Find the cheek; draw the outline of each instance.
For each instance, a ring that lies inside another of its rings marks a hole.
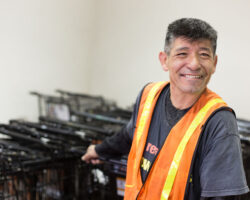
[[[210,66],[207,70],[207,71],[211,76],[215,71],[215,67],[214,66]]]
[[[213,62],[209,61],[203,61],[202,63],[201,61],[201,66],[203,66],[204,70],[204,72],[205,70],[207,74],[210,75],[214,73],[215,71],[215,64],[214,66]]]
[[[181,70],[185,65],[185,62],[181,61],[177,61],[173,62],[171,66],[172,66],[171,69],[172,67],[172,71],[177,72]]]

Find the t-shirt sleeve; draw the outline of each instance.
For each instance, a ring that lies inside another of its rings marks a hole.
[[[98,155],[105,158],[117,157],[128,154],[130,150],[132,144],[133,136],[136,125],[137,113],[138,113],[140,101],[142,93],[143,90],[141,90],[136,100],[131,118],[127,125],[126,125],[118,132],[112,136],[107,138],[100,144],[96,145],[95,149]]]
[[[249,190],[247,185],[243,166],[240,140],[238,132],[237,123],[234,115],[230,112],[225,110],[221,110],[214,114],[214,115],[208,122],[204,130],[203,135],[206,139],[204,143],[204,147],[202,151],[201,158],[200,176],[201,190],[201,197],[214,197],[227,196],[240,195],[248,192]]]

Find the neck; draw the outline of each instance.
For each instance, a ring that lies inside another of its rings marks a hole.
[[[179,92],[172,89],[170,84],[170,98],[172,103],[174,107],[181,110],[186,109],[192,106],[199,98],[203,92],[199,93],[191,93],[193,94],[187,93]]]

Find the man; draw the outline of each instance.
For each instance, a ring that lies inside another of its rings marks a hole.
[[[234,111],[216,94],[206,88],[211,76],[215,72],[217,61],[216,49],[217,33],[211,26],[202,20],[190,18],[184,18],[175,21],[169,25],[166,37],[164,52],[160,52],[159,59],[164,71],[169,71],[169,82],[150,83],[142,90],[137,99],[132,117],[128,125],[115,135],[97,146],[91,145],[81,159],[87,162],[98,163],[98,155],[108,157],[129,153],[126,181],[125,199],[149,199],[194,200],[199,199],[208,200],[236,199],[240,195],[248,192],[242,161],[240,143]]]

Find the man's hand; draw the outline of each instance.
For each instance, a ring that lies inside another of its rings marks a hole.
[[[99,157],[95,150],[95,145],[90,145],[87,150],[87,152],[80,158],[87,163],[98,164],[100,163],[100,160],[97,158]]]

